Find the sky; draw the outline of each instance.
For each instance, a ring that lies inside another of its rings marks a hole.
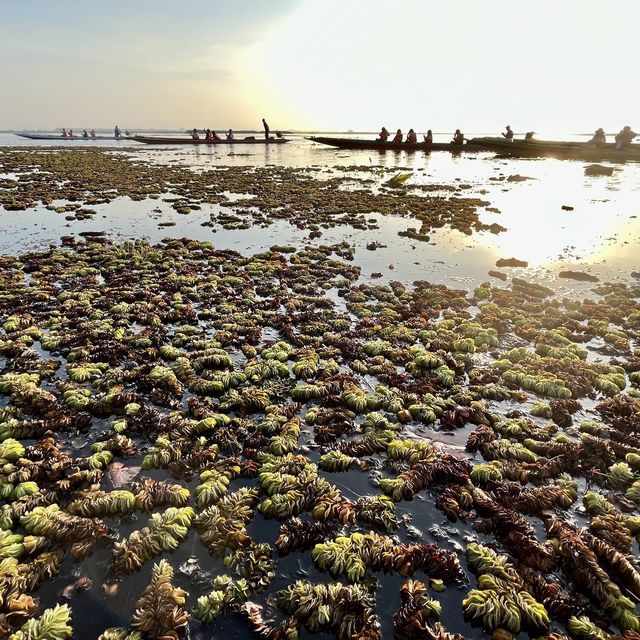
[[[614,132],[626,125],[640,127],[637,42],[640,37],[640,4],[635,0],[535,0],[173,0],[0,0],[0,129],[97,128],[119,126],[123,128],[257,128],[265,116],[273,129],[374,131],[381,127],[437,131],[498,132],[510,123],[515,130],[545,133],[594,131],[599,126]]]

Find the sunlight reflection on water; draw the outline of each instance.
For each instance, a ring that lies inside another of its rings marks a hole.
[[[383,274],[383,279],[428,279],[456,286],[471,286],[486,279],[498,258],[516,257],[529,263],[529,269],[506,270],[548,279],[561,269],[586,269],[606,279],[625,277],[635,268],[640,227],[637,216],[640,164],[616,164],[612,176],[585,176],[585,162],[548,159],[502,159],[490,153],[452,155],[446,152],[423,153],[358,151],[344,152],[299,138],[284,146],[256,149],[161,147],[142,147],[133,143],[108,141],[101,146],[115,148],[136,158],[153,162],[182,164],[198,171],[219,167],[278,165],[309,168],[318,177],[340,175],[375,178],[376,185],[355,184],[355,188],[376,188],[391,175],[375,170],[409,168],[414,173],[407,186],[452,185],[463,186],[461,196],[476,197],[490,202],[489,208],[500,212],[481,210],[481,221],[505,226],[508,231],[497,234],[485,232],[468,236],[445,228],[433,231],[428,244],[397,236],[397,232],[421,225],[414,219],[396,216],[375,216],[380,230],[362,231],[343,226],[323,231],[322,237],[310,242],[307,234],[280,220],[268,228],[229,231],[200,226],[217,206],[208,205],[183,217],[161,201],[133,202],[124,197],[97,208],[95,219],[68,224],[61,215],[42,208],[25,212],[4,212],[0,251],[16,252],[58,240],[61,235],[88,230],[106,230],[120,238],[147,238],[154,242],[166,237],[186,236],[213,241],[217,246],[244,251],[260,251],[275,243],[325,243],[346,240],[356,246],[356,262],[368,276],[375,271]],[[373,252],[365,250],[366,243],[376,240],[388,246]],[[0,133],[0,145],[20,139]],[[157,228],[158,222],[175,221],[176,227]],[[570,205],[574,210],[563,210],[562,205]],[[161,213],[152,212],[159,205]]]

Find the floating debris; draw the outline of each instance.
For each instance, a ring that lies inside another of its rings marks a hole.
[[[576,280],[586,282],[598,282],[599,278],[590,274],[583,272],[567,270],[559,273],[557,277]]]
[[[529,262],[515,258],[511,258],[505,259],[504,258],[496,261],[495,266],[500,268],[507,267],[527,267]]]
[[[610,166],[606,166],[598,164],[593,164],[585,166],[584,173],[588,176],[600,176],[598,175],[611,176],[614,171],[614,167]]]

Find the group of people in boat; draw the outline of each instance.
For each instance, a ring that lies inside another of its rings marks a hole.
[[[220,141],[223,139],[213,130],[208,128],[204,130],[205,135],[204,140],[209,141]],[[191,133],[192,140],[199,140],[200,136],[198,130],[194,127]],[[232,129],[229,129],[226,134],[226,140],[231,141],[235,140],[234,134]]]
[[[94,129],[88,130],[84,129],[81,136],[77,136],[72,129],[67,130],[66,128],[62,128],[62,137],[67,138],[81,137],[87,139],[96,138],[96,134]],[[119,140],[122,136],[121,131],[117,125],[114,128],[114,137]],[[127,136],[129,133],[127,131]]]
[[[639,135],[632,130],[630,126],[625,126],[615,137],[615,145],[616,149],[622,149],[630,146],[634,138]],[[404,136],[401,129],[397,130],[395,135],[390,141],[390,132],[383,126],[377,138],[377,142],[383,142],[402,143]],[[598,147],[602,147],[607,143],[606,136],[604,129],[600,128],[595,131],[594,136],[586,143]],[[465,140],[464,134],[457,128],[450,144],[457,144],[462,145]],[[414,144],[418,143],[417,135],[412,127],[404,140],[405,143]],[[514,141],[514,132],[510,125],[506,125],[506,130],[501,134],[505,139],[510,141]],[[430,128],[423,137],[423,144],[433,144],[433,135]],[[533,131],[527,131],[523,140],[531,140],[536,132]]]
[[[90,131],[84,130],[81,136],[77,136],[72,129],[67,130],[66,128],[62,128],[62,137],[67,138],[79,137],[86,138],[95,138],[96,136],[95,132],[92,128]]]
[[[204,130],[204,141],[222,141],[223,139],[212,129],[208,128]],[[268,124],[263,117],[262,122],[265,134],[265,139],[270,139],[270,129]],[[201,140],[198,129],[194,127],[190,134],[193,140]],[[231,141],[235,140],[235,136],[231,127],[225,135],[227,141]],[[276,131],[276,137],[280,138],[284,137],[280,131]],[[247,139],[251,139],[254,137],[244,138]]]
[[[463,145],[465,139],[464,135],[460,129],[456,129],[453,139],[451,140],[451,144]],[[405,143],[414,144],[418,143],[417,134],[412,127],[407,134],[406,138],[404,141]],[[381,142],[388,142],[390,134],[386,128],[387,127],[382,127],[377,140]],[[401,129],[398,129],[391,141],[393,143],[403,143],[403,134]],[[428,129],[427,133],[423,137],[423,144],[433,144],[433,134],[431,129]]]
[[[407,134],[406,138],[404,141],[405,143],[414,144],[418,143],[417,134],[412,127]],[[464,135],[459,129],[456,129],[454,136],[451,142],[453,144],[463,144],[465,140]],[[383,126],[379,134],[377,141],[384,142],[389,142],[390,132]],[[401,129],[398,129],[391,141],[393,143],[402,143],[404,137]],[[425,135],[423,135],[424,140],[423,141],[424,144],[433,144],[433,134],[430,128]]]
[[[629,147],[634,139],[638,134],[633,131],[630,126],[625,126],[615,137],[615,145],[616,149],[621,149]],[[586,144],[592,145],[598,148],[603,147],[607,142],[606,135],[603,128],[598,128],[591,139]],[[514,132],[508,124],[505,131],[501,135],[508,140],[514,140]],[[530,131],[525,134],[525,140],[529,140],[533,138],[534,132]]]
[[[630,146],[634,138],[639,135],[633,131],[630,126],[626,125],[615,137],[615,149],[623,149]],[[602,147],[607,143],[606,136],[603,128],[598,128],[595,132],[593,137],[587,143],[598,147]]]
[[[505,132],[502,132],[502,136],[506,139],[510,141],[514,141],[514,132],[509,124],[505,126]],[[533,131],[529,131],[525,133],[525,140],[531,140],[536,133]]]
[[[629,147],[634,139],[638,134],[633,131],[630,126],[625,126],[615,137],[615,149],[623,149]],[[587,145],[592,145],[598,148],[602,147],[607,144],[606,134],[603,128],[598,128],[595,132],[591,139],[587,141]],[[513,140],[514,136],[514,132],[509,125],[506,125],[506,131],[501,134],[508,140]],[[531,140],[535,132],[530,131],[525,134],[525,140]]]

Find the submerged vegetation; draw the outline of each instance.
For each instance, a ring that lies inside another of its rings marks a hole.
[[[59,246],[0,259],[0,638],[58,640],[88,627],[95,603],[115,603],[119,614],[95,618],[92,637],[123,640],[178,639],[216,634],[228,621],[256,637],[277,640],[324,632],[338,638],[460,639],[464,637],[626,639],[640,638],[638,544],[640,533],[640,324],[639,285],[597,284],[586,299],[558,299],[550,289],[516,278],[503,287],[484,282],[472,292],[426,283],[362,284],[349,245],[277,247],[249,256],[188,239],[113,243],[102,233],[87,233],[83,242],[66,235]],[[1,151],[2,170],[19,174],[1,184],[2,204],[26,207],[63,198],[87,206],[123,195],[142,199],[172,191],[179,207],[224,202],[222,191],[250,193],[251,219],[286,217],[296,224],[309,224],[308,210],[316,211],[315,224],[366,224],[365,213],[397,207],[397,195],[341,190],[339,178],[321,181],[292,169],[219,170],[201,173],[128,161],[106,152],[81,150],[72,163],[63,152]],[[479,229],[474,202],[406,194],[406,212],[429,225]]]

